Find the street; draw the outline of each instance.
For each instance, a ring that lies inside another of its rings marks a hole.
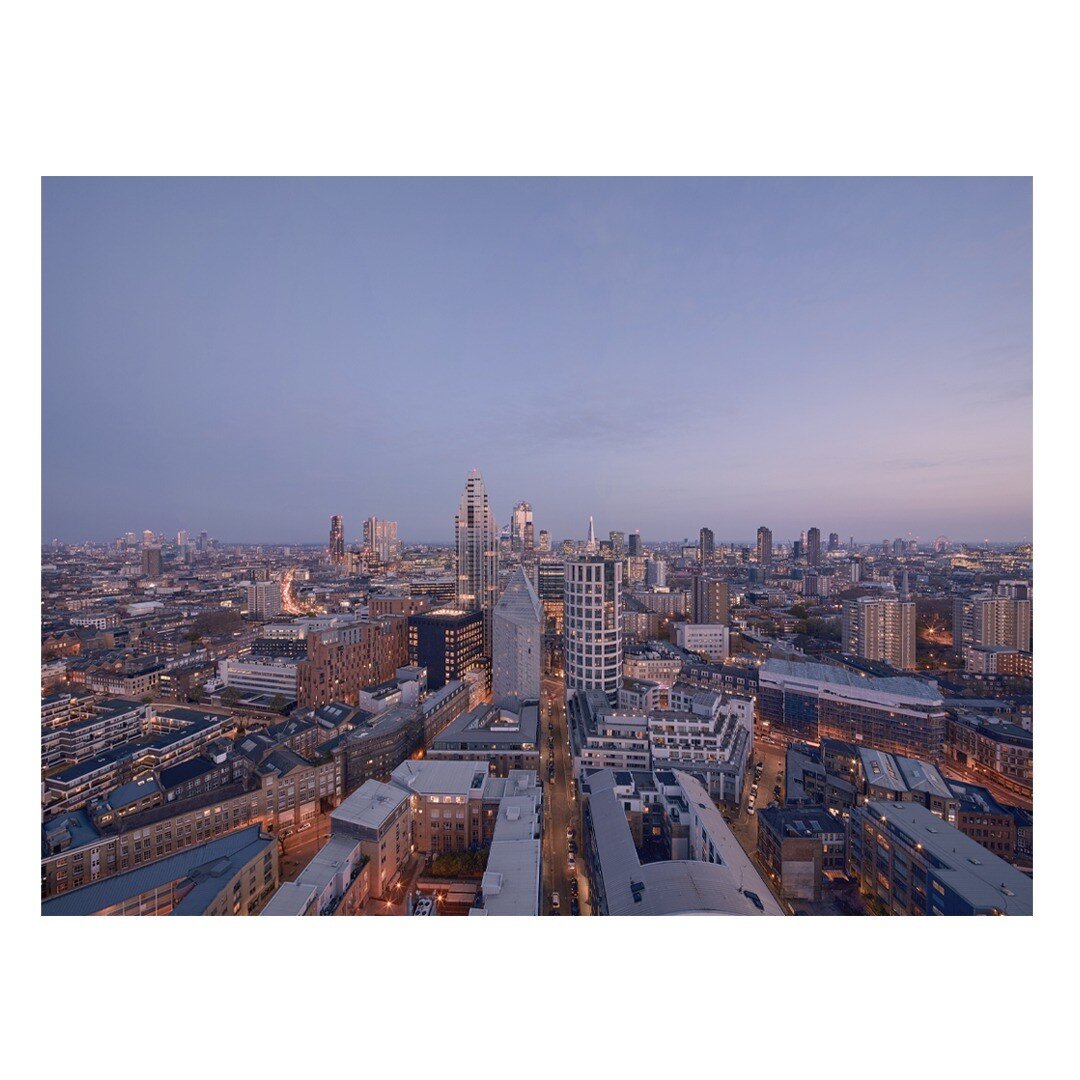
[[[295,880],[329,838],[330,832],[330,814],[319,813],[300,826],[294,825],[283,830],[281,844],[284,850],[280,854],[279,863],[282,882]]]
[[[567,827],[571,824],[577,831],[576,839],[580,849],[582,841],[579,804],[571,789],[572,766],[568,745],[564,680],[560,677],[544,675],[542,679],[543,710],[553,729],[551,750],[547,746],[547,724],[542,724],[541,737],[542,753],[541,774],[544,779],[544,798],[545,818],[542,854],[542,873],[543,881],[541,914],[550,914],[552,895],[558,893],[560,900],[559,915],[571,915],[571,897],[569,886],[572,878],[578,878],[581,915],[590,913],[586,902],[587,886],[584,875],[569,871]],[[555,773],[553,782],[548,781],[548,765],[554,760]]]
[[[745,852],[754,860],[757,846],[757,812],[777,800],[773,787],[778,785],[784,793],[785,749],[775,744],[755,739],[750,765],[737,815],[733,818],[725,811],[733,833]],[[759,761],[763,762],[764,766],[755,799],[755,813],[751,816],[747,811],[751,786],[754,782],[754,764]]]

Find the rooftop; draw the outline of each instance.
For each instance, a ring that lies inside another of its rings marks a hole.
[[[924,704],[942,705],[942,697],[935,684],[910,676],[882,677],[867,675],[842,667],[811,662],[769,659],[760,668],[760,678],[772,677],[779,681],[792,680],[821,684],[838,689],[845,688],[863,692],[888,695],[916,700]]]
[[[201,915],[233,876],[253,858],[276,843],[273,838],[263,835],[259,825],[254,825],[200,845],[189,848],[166,858],[46,900],[42,904],[41,915],[92,915],[152,890],[189,879],[193,886],[172,911],[176,915]]]
[[[409,799],[408,792],[397,786],[369,779],[343,801],[331,814],[332,821],[341,821],[365,828],[371,829],[377,832],[402,804]]]
[[[424,795],[433,794],[468,795],[473,791],[481,788],[488,773],[487,765],[481,762],[430,760],[405,760],[391,772],[392,784],[411,792]]]
[[[885,824],[891,833],[900,835],[912,846],[918,846],[932,865],[932,875],[952,889],[977,910],[994,910],[1013,915],[1029,915],[1033,913],[1033,880],[917,803],[871,800],[866,805],[866,811]]]

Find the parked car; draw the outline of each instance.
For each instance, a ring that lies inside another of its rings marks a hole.
[[[560,898],[559,893],[556,892],[551,895],[551,904],[552,908],[557,910],[560,906]]]
[[[576,898],[572,898],[570,903],[570,907],[571,915],[576,916],[580,914],[580,906],[578,901]]]
[[[568,855],[568,869],[574,870],[576,866],[576,855],[571,851]]]
[[[570,880],[569,886],[569,890],[572,897],[576,897],[579,890],[578,881],[576,877],[575,877]]]

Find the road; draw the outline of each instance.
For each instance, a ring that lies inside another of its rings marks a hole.
[[[767,806],[776,799],[774,787],[779,784],[782,794],[784,789],[785,750],[779,746],[759,740],[755,740],[751,763],[745,783],[737,815],[733,818],[725,811],[733,832],[745,852],[754,860],[757,846],[757,812]],[[764,767],[755,801],[755,815],[749,815],[747,811],[749,795],[754,775],[753,765],[758,761],[763,761]]]
[[[310,828],[301,829],[297,826],[290,826],[285,830],[290,834],[284,837],[282,844],[284,851],[280,856],[280,872],[282,881],[294,881],[329,838],[331,821],[329,814],[321,813],[310,819]]]
[[[566,826],[573,825],[576,830],[580,855],[581,835],[579,804],[571,789],[572,765],[568,745],[564,682],[562,678],[545,675],[542,680],[543,704],[547,721],[551,723],[553,748],[547,748],[547,724],[542,725],[541,741],[542,749],[541,774],[544,779],[544,833],[542,851],[542,870],[543,882],[541,915],[551,912],[551,896],[557,892],[560,898],[559,914],[570,915],[570,881],[573,876],[578,879],[581,914],[588,914],[587,886],[583,875],[569,871]],[[547,781],[549,763],[554,760],[555,776],[552,782]]]
[[[281,580],[281,601],[283,614],[299,615],[304,613],[294,599],[292,588],[296,571],[296,567],[290,567],[284,574]]]

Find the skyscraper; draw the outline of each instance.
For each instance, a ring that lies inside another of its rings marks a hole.
[[[844,653],[875,661],[881,661],[901,670],[916,670],[916,607],[914,602],[893,597],[868,597],[842,602],[842,648]]]
[[[380,563],[390,563],[396,558],[398,545],[397,536],[397,522],[381,520],[373,516],[365,520],[363,528],[363,542],[372,557]]]
[[[604,690],[612,704],[616,704],[622,664],[621,610],[622,562],[592,556],[585,556],[568,560],[565,573],[564,626],[566,690],[591,689]]]
[[[498,531],[490,507],[485,485],[479,470],[473,469],[469,474],[455,520],[455,539],[457,554],[457,602],[459,607],[469,610],[478,609],[484,611],[484,655],[491,656],[492,630],[492,618],[498,574]]]
[[[519,555],[531,552],[533,545],[533,513],[530,503],[522,501],[515,505],[512,513],[511,526],[511,546],[513,551]]]
[[[335,565],[339,565],[345,562],[345,554],[343,520],[341,515],[333,515],[331,518],[329,544],[330,561]]]
[[[807,555],[807,561],[809,565],[815,567],[820,564],[821,546],[821,533],[819,528],[815,527],[811,527],[807,533],[807,541],[806,545]]]
[[[715,552],[715,542],[713,530],[703,526],[700,530],[699,537],[699,562],[703,565],[712,560]]]
[[[839,549],[839,535],[835,532],[830,532],[828,540],[828,551],[832,552]]]
[[[757,531],[757,559],[759,564],[766,565],[770,564],[772,560],[772,533],[770,529],[764,526],[760,526]]]
[[[588,536],[585,549],[587,554],[596,554],[598,550],[598,545],[595,534],[593,517],[590,514],[588,528]]]
[[[493,612],[492,693],[492,701],[496,706],[517,710],[524,701],[539,701],[542,651],[543,608],[524,567],[518,565]]]
[[[162,570],[162,564],[161,551],[160,547],[154,546],[145,546],[142,551],[142,573],[144,577],[156,578],[161,576]]]
[[[625,536],[623,532],[619,531],[609,531],[609,539],[613,552],[616,557],[620,557],[625,554]]]
[[[539,533],[539,550],[546,553],[551,551],[551,540],[549,531],[541,529]]]

